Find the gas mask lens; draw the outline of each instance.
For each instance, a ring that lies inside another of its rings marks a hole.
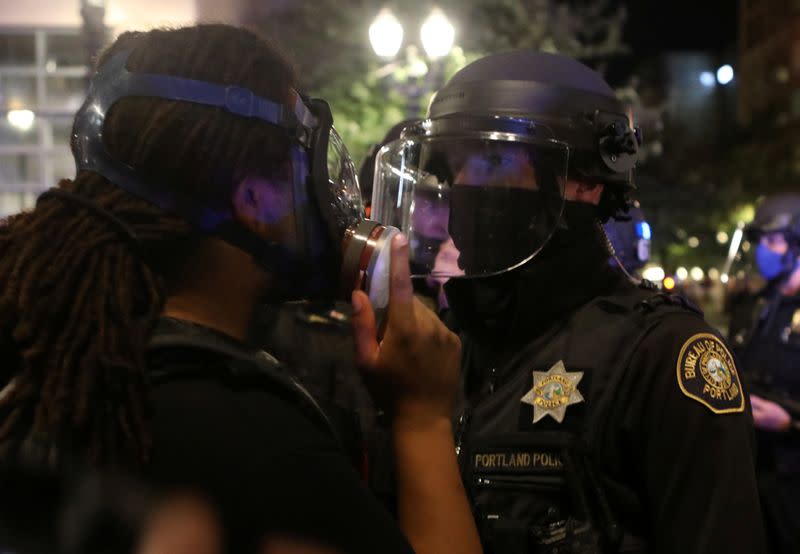
[[[365,212],[358,183],[356,170],[345,144],[334,128],[330,129],[328,144],[327,167],[329,184],[333,198],[333,209],[337,223],[342,231],[355,226],[364,218]]]
[[[375,220],[398,228],[408,235],[411,248],[412,271],[416,277],[428,276],[444,278],[485,276],[505,272],[525,263],[539,252],[558,226],[564,204],[564,188],[567,176],[568,150],[562,143],[522,135],[494,132],[474,132],[454,135],[403,138],[384,147],[377,156],[372,208]]]

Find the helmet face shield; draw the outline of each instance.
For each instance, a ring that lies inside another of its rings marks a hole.
[[[564,203],[564,188],[567,176],[569,151],[562,143],[532,135],[530,121],[508,120],[519,132],[497,132],[501,118],[492,118],[483,131],[479,121],[441,134],[427,133],[405,137],[386,146],[378,153],[372,203],[372,217],[383,224],[398,227],[409,237],[413,275],[447,278],[485,276],[505,272],[529,260],[541,250],[559,224]],[[436,125],[426,121],[429,130],[436,131]],[[536,135],[543,134],[538,126]]]

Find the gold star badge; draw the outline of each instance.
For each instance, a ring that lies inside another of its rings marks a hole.
[[[533,424],[542,419],[545,415],[549,415],[559,423],[563,421],[568,406],[583,402],[584,399],[577,387],[583,376],[583,372],[567,372],[563,361],[559,361],[546,372],[533,371],[533,387],[520,401],[533,406]]]

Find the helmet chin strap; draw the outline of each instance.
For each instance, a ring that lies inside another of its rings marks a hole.
[[[618,267],[623,273],[632,283],[637,285],[641,284],[643,280],[632,275],[625,267],[625,266],[618,256],[605,228],[602,224],[598,222],[597,225],[601,234],[604,239],[606,246],[611,257],[614,260]]]

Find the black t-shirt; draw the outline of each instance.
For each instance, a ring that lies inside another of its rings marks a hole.
[[[193,364],[204,369],[194,376],[186,375],[154,387],[151,393],[153,413],[153,454],[147,470],[151,480],[171,488],[188,488],[204,493],[216,507],[235,548],[251,548],[258,545],[265,535],[287,535],[313,539],[345,553],[408,553],[412,550],[394,520],[369,491],[333,435],[327,429],[278,390],[213,376],[215,367],[222,376],[227,370],[224,359],[202,350],[183,349],[180,365]],[[151,362],[151,366],[168,362]]]

